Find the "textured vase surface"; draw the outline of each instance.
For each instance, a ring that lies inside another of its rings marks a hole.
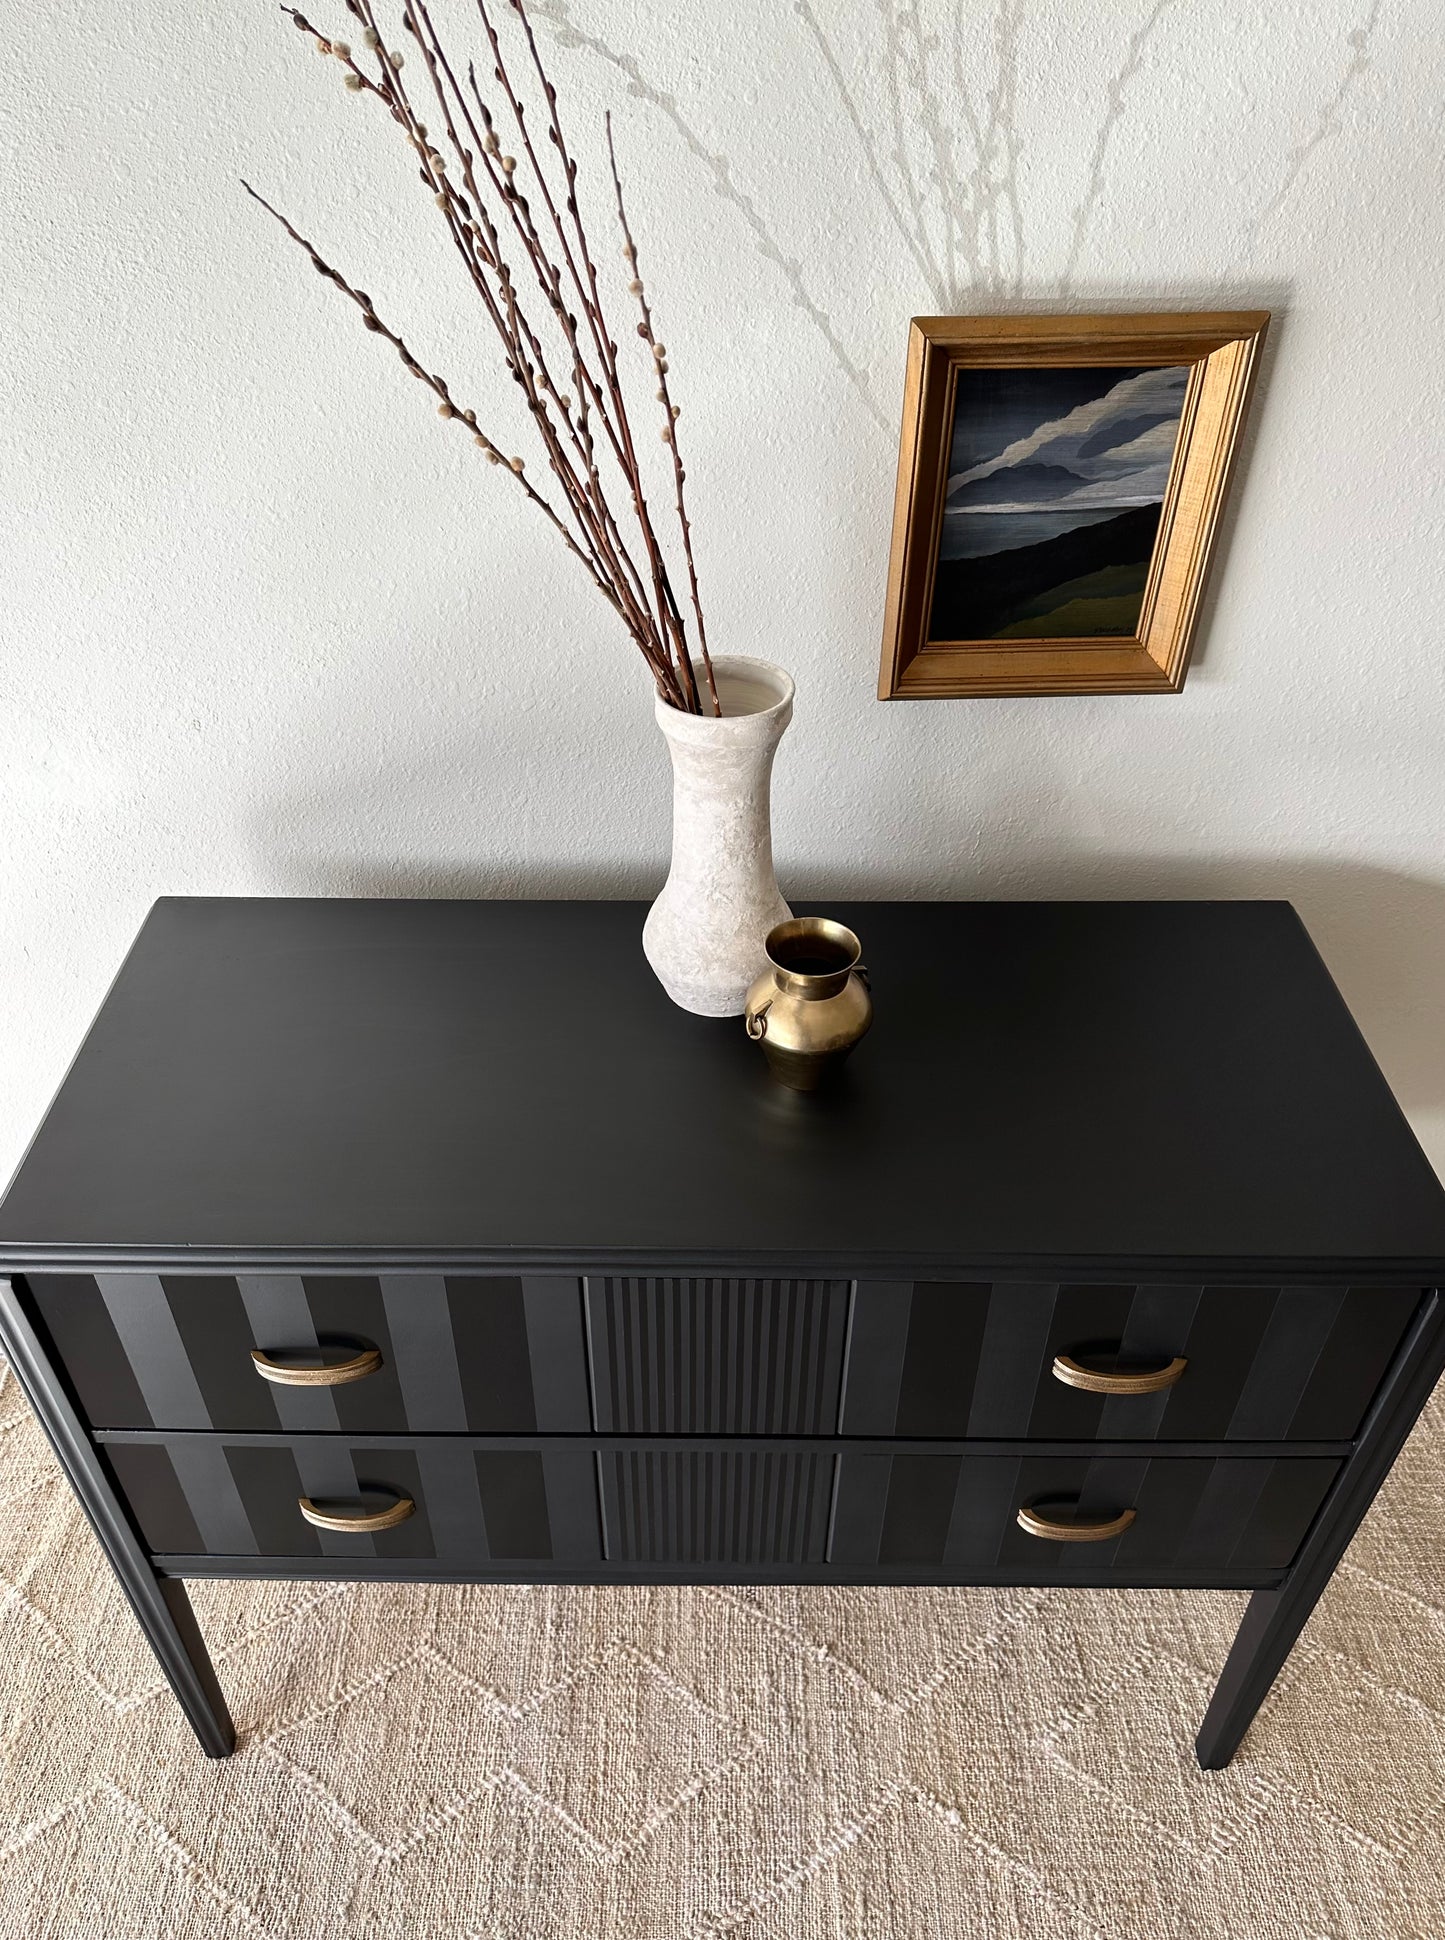
[[[791,718],[794,688],[790,676],[769,662],[743,657],[714,657],[713,665],[723,717],[686,714],[657,701],[656,718],[668,745],[674,776],[672,857],[668,879],[644,924],[643,947],[650,964],[674,1003],[696,1014],[723,1017],[743,1014],[749,986],[767,966],[765,940],[770,930],[791,915],[773,875],[769,785],[776,747]]]

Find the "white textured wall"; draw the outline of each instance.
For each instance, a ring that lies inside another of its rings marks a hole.
[[[672,0],[537,0],[585,156],[609,103],[678,391],[714,646],[776,656],[796,672],[798,711],[778,764],[775,827],[784,887],[833,894],[1290,896],[1298,902],[1437,1163],[1445,1160],[1445,751],[1442,747],[1440,21],[1437,0],[976,0]],[[60,0],[9,17],[0,247],[3,778],[0,782],[0,1174],[18,1154],[148,903],[159,893],[644,893],[660,882],[667,842],[666,766],[640,661],[571,562],[237,187],[243,171],[333,253],[470,401],[502,396],[489,345],[389,125],[266,4],[104,6]],[[1278,314],[1196,666],[1182,696],[893,704],[873,700],[907,319],[920,310],[1258,306]],[[314,0],[319,24],[341,30],[341,6]]]

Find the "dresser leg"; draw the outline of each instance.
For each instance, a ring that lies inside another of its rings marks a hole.
[[[235,1749],[234,1727],[186,1591],[179,1581],[158,1576],[63,1382],[52,1365],[27,1299],[13,1282],[0,1277],[0,1341],[166,1677],[208,1757],[225,1757]]]
[[[206,1756],[223,1759],[235,1750],[236,1734],[221,1687],[184,1586],[179,1580],[152,1577],[154,1604],[145,1610],[127,1585],[127,1592],[152,1648]]]
[[[1251,1597],[1195,1742],[1199,1766],[1209,1770],[1222,1768],[1230,1762],[1317,1601],[1316,1596],[1286,1588],[1256,1591]]]
[[[1196,1741],[1196,1754],[1203,1769],[1216,1769],[1228,1765],[1394,1461],[1445,1366],[1445,1297],[1434,1289],[1425,1295],[1405,1340],[1366,1417],[1354,1447],[1305,1540],[1284,1585],[1253,1593]]]

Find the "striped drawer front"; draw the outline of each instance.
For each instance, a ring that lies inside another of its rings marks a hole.
[[[588,1337],[593,1369],[596,1427],[601,1432],[652,1434],[836,1434],[851,1288],[848,1281],[702,1278],[589,1278],[585,1282]]]
[[[568,1566],[596,1563],[602,1557],[595,1462],[591,1449],[564,1441],[501,1449],[450,1437],[358,1444],[336,1436],[303,1437],[186,1435],[142,1441],[104,1441],[101,1449],[147,1545],[157,1555],[343,1559],[426,1558],[464,1568],[514,1564]],[[403,1494],[412,1497],[416,1512],[393,1529],[372,1535],[319,1530],[301,1516],[299,1499],[376,1510]]]
[[[605,1450],[599,1454],[607,1561],[627,1563],[778,1565],[824,1562],[837,1457],[831,1453],[739,1449],[735,1451]]]
[[[1355,1434],[1422,1295],[1416,1289],[1289,1286],[1070,1285],[984,1282],[859,1283],[855,1294],[843,1415],[844,1434],[978,1439],[1215,1441],[1348,1439]],[[1182,1356],[1188,1364],[1177,1384],[1155,1394],[1106,1397],[1065,1385],[1052,1372],[1060,1353],[1123,1369],[1156,1366]]]
[[[27,1283],[57,1355],[93,1428],[518,1434],[585,1430],[591,1426],[580,1288],[576,1279],[400,1274],[379,1276],[258,1274],[233,1276],[128,1273],[34,1276]],[[277,1386],[260,1377],[251,1359],[253,1347],[275,1356],[315,1354],[319,1345],[379,1349],[382,1366],[366,1378],[335,1388]]]
[[[1244,1585],[1289,1566],[1341,1465],[1336,1459],[1156,1456],[1139,1459],[1056,1457],[1043,1452],[1015,1457],[844,1453],[830,1561],[839,1568],[893,1572],[910,1568],[965,1579],[974,1574],[1020,1582],[1064,1582],[1081,1576],[1120,1582],[1171,1575],[1207,1577],[1216,1586]],[[1106,1542],[1061,1543],[1029,1535],[1017,1522],[1018,1509],[1036,1505],[1103,1522],[1131,1508],[1135,1518],[1123,1534]]]

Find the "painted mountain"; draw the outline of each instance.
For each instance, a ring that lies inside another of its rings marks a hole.
[[[1136,629],[1184,401],[1188,369],[1070,368],[960,369],[929,635],[931,641],[1133,635]]]

